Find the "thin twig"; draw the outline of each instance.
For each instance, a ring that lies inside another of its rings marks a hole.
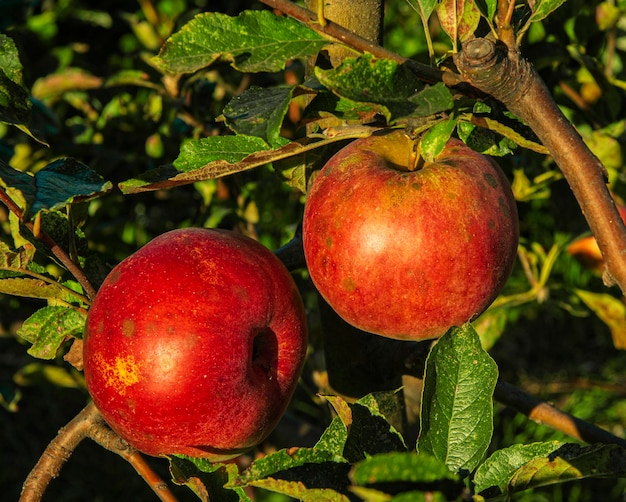
[[[52,237],[42,230],[35,228],[35,224],[31,221],[25,221],[23,210],[17,205],[4,189],[0,189],[0,200],[18,219],[33,235],[36,238],[42,242],[59,261],[74,277],[80,284],[90,300],[96,296],[96,291],[91,284],[82,268],[75,262],[70,257],[65,251]]]
[[[106,425],[106,424],[100,415],[97,425],[91,428],[88,437],[101,446],[125,459],[146,482],[162,502],[177,502],[176,498],[170,490],[168,486],[152,469],[141,454]]]

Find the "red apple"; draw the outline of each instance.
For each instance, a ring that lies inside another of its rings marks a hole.
[[[174,230],[156,238],[114,268],[103,283],[89,311],[84,342],[84,369],[88,390],[107,423],[134,447],[149,455],[183,454],[218,461],[235,457],[259,444],[275,427],[292,397],[303,363],[307,346],[305,311],[301,298],[287,269],[270,251],[252,239],[232,232],[196,228]]]
[[[473,320],[491,304],[509,277],[516,255],[518,239],[518,223],[516,205],[508,180],[494,160],[472,150],[459,140],[451,139],[433,163],[427,162],[419,169],[413,170],[414,142],[400,130],[354,141],[333,156],[315,179],[307,196],[303,224],[303,240],[305,256],[311,279],[323,297],[342,318],[359,329],[396,339],[418,340],[440,337],[451,327]]]
[[[597,272],[601,272],[604,266],[604,259],[594,236],[591,235],[578,239],[570,244],[567,249],[568,253],[572,256],[584,266]],[[619,200],[614,203],[616,203],[616,207],[622,220],[626,223],[626,207]]]

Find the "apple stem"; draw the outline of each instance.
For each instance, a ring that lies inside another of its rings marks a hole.
[[[148,484],[162,502],[178,502],[167,485],[150,467],[139,453],[108,427],[95,405],[91,401],[65,426],[60,429],[57,435],[48,445],[24,482],[19,502],[40,502],[50,482],[59,476],[63,464],[67,462],[76,448],[85,438],[89,438],[128,461]]]

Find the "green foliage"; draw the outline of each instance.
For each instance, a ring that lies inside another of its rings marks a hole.
[[[316,68],[315,75],[323,86],[341,97],[355,102],[372,104],[374,112],[384,115],[389,123],[393,123],[399,118],[410,116],[422,117],[439,113],[451,109],[453,105],[451,94],[445,86],[439,85],[431,87],[418,84],[409,68],[387,60],[378,60],[367,54],[355,59],[348,58],[337,68],[326,70]]]
[[[101,195],[112,188],[112,184],[103,180],[100,176],[83,164],[73,159],[62,159],[49,164],[32,176],[12,168],[4,163],[0,163],[0,170],[1,184],[9,194],[16,190],[23,197],[25,206],[25,217],[32,220],[40,210],[52,210],[64,208],[76,200],[82,200]]]
[[[283,69],[286,61],[305,57],[316,53],[326,44],[326,40],[316,33],[290,18],[275,16],[268,12],[245,11],[235,18],[218,13],[210,13],[200,14],[169,38],[154,61],[159,68],[170,73],[190,73],[210,65],[219,59],[228,60],[238,70],[244,72],[271,72]]]
[[[143,1],[133,5],[67,0],[46,2],[6,2],[0,6],[0,194],[7,211],[0,213],[0,346],[7,362],[0,374],[0,412],[21,418],[36,397],[62,408],[64,392],[85,392],[81,373],[73,367],[89,305],[89,285],[97,287],[111,267],[153,237],[169,229],[195,225],[236,229],[275,249],[296,238],[308,184],[329,155],[349,141],[386,127],[403,127],[419,138],[419,152],[425,160],[435,159],[451,135],[457,136],[476,150],[497,157],[511,181],[519,209],[521,238],[518,263],[503,293],[477,321],[450,331],[426,350],[410,343],[372,355],[372,374],[380,360],[392,359],[399,372],[422,382],[416,391],[405,385],[357,396],[338,396],[324,361],[324,334],[315,293],[304,266],[293,271],[310,313],[311,356],[286,420],[313,431],[305,440],[292,431],[288,439],[273,437],[239,464],[211,464],[198,458],[170,458],[171,477],[203,500],[284,500],[375,501],[550,498],[552,494],[586,502],[601,493],[605,499],[626,487],[625,450],[617,445],[581,445],[492,403],[498,374],[622,436],[626,426],[623,385],[626,309],[618,291],[603,287],[600,274],[569,253],[570,245],[587,232],[586,224],[557,167],[528,128],[489,97],[416,79],[410,65],[358,53],[333,69],[321,64],[308,72],[304,59],[316,55],[331,42],[309,26],[246,2]],[[558,103],[608,170],[609,186],[618,200],[626,198],[624,159],[626,70],[624,60],[626,6],[621,3],[548,0],[518,3],[512,21],[523,52],[542,75]],[[449,67],[450,57],[470,36],[497,33],[497,0],[388,2],[385,32],[388,48],[421,61]],[[0,485],[21,482],[50,438],[46,435],[30,454],[22,471]],[[64,479],[56,501],[69,499],[81,479]],[[417,412],[408,417],[411,392],[417,393]],[[425,369],[409,356],[426,351]],[[4,434],[24,437],[19,424]],[[340,356],[349,368],[353,347]],[[9,456],[27,455],[17,444]],[[574,391],[550,390],[560,382]]]
[[[498,374],[496,364],[483,349],[479,337],[470,325],[458,329],[454,328],[444,335],[432,349],[426,362],[422,399],[421,420],[422,431],[417,445],[420,452],[431,454],[442,462],[453,472],[457,473],[474,471],[481,461],[490,442],[493,428],[493,409],[492,398]]]

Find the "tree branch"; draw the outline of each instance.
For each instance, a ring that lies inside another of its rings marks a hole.
[[[616,444],[626,448],[626,440],[615,435],[588,422],[566,413],[543,401],[526,393],[522,390],[502,380],[498,380],[494,395],[495,399],[501,403],[527,416],[534,421],[562,432],[574,438],[591,444],[595,443]]]
[[[316,13],[295,4],[289,0],[259,0],[264,4],[273,8],[305,24],[331,41],[338,42],[349,46],[362,53],[368,52],[378,58],[392,60],[400,64],[404,64],[413,71],[420,80],[430,83],[443,82],[448,86],[452,86],[462,83],[458,75],[451,72],[443,72],[433,67],[405,58],[394,52],[388,50],[374,42],[358,35],[329,20],[320,22]]]
[[[106,425],[106,424],[99,414],[98,422],[98,426],[91,429],[89,434],[89,438],[106,449],[120,456],[129,463],[135,470],[146,482],[162,502],[177,502],[176,498],[171,492],[168,486],[152,469],[140,453]]]
[[[464,80],[473,86],[499,100],[530,127],[547,148],[567,180],[598,243],[606,263],[605,280],[606,285],[617,284],[626,295],[626,230],[606,184],[606,173],[602,164],[586,145],[578,133],[557,106],[545,85],[529,62],[523,59],[519,53],[485,39],[475,39],[465,44],[461,53],[455,55],[455,62]]]
[[[95,407],[88,405],[64,427],[60,429],[58,435],[50,442],[37,463],[30,472],[23,485],[20,502],[35,502],[40,500],[51,480],[58,477],[62,466],[69,458],[80,442],[88,436],[88,432],[99,412]]]
[[[108,427],[94,404],[91,402],[64,427],[60,429],[58,434],[49,444],[25,480],[19,502],[40,502],[50,482],[59,475],[63,464],[67,462],[78,445],[86,438],[90,438],[107,449],[119,455],[130,463],[163,502],[176,502],[176,498],[170,491],[167,485],[148,465],[139,453]]]

